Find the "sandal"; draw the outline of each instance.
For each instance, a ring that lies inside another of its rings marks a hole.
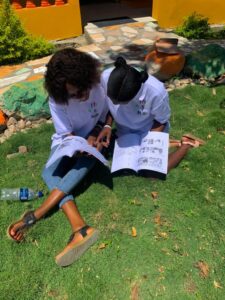
[[[170,149],[172,147],[180,147],[182,143],[181,142],[180,140],[170,139],[169,141],[169,145]]]
[[[24,240],[24,235],[22,235],[21,239],[17,240],[11,233],[12,228],[18,223],[20,222],[24,223],[16,230],[17,233],[21,233],[21,234],[25,233],[26,230],[30,227],[35,224],[37,220],[35,216],[33,211],[29,211],[25,213],[24,213],[20,220],[10,225],[7,230],[7,236],[12,240],[18,242],[20,242]]]
[[[205,144],[205,141],[199,138],[194,136],[194,135],[188,133],[188,134],[183,135],[181,141],[182,145],[183,144],[189,145],[196,148],[197,147],[201,146]]]
[[[87,234],[87,231],[90,227],[87,225],[80,229],[75,232],[73,232],[69,239],[68,244],[64,250],[59,254],[55,257],[56,264],[62,267],[68,266],[72,264],[74,261],[78,260],[81,255],[90,247],[96,242],[99,236],[99,231],[95,229],[89,234]],[[82,235],[83,239],[79,242],[72,244],[72,241],[76,233],[80,233]]]

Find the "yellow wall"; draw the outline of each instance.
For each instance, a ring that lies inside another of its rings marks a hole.
[[[46,7],[26,8],[15,10],[22,22],[26,30],[31,33],[35,35],[41,36],[49,40],[55,40],[68,38],[81,35],[82,33],[81,21],[79,0],[70,0],[67,4],[59,6],[54,5]]]
[[[225,0],[166,0],[153,0],[153,12],[152,14],[153,18],[157,19],[159,26],[164,27],[175,27],[183,22],[183,18],[188,16],[194,12],[194,11],[209,18],[209,22],[212,24],[225,24]]]

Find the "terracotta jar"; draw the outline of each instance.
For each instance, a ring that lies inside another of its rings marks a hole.
[[[169,39],[170,38],[163,38],[165,39],[160,39],[156,41],[155,45],[155,49],[146,55],[145,60],[147,64],[148,72],[156,77],[160,80],[164,81],[180,73],[184,67],[185,61],[185,57],[181,51],[177,47],[178,40],[173,38]]]
[[[7,127],[7,124],[8,118],[1,109],[0,111],[0,132],[4,131]]]

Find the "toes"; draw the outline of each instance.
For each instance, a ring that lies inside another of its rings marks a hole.
[[[16,241],[21,241],[23,239],[24,233],[20,230],[22,225],[24,225],[19,223],[19,222],[17,223],[16,223],[12,225],[11,226],[8,231],[8,235],[13,239]]]
[[[21,241],[23,238],[24,237],[23,233],[19,233],[16,238],[17,241]]]

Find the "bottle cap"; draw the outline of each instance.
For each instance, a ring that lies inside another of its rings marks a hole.
[[[38,191],[38,196],[39,198],[44,196],[43,192],[42,191]]]

